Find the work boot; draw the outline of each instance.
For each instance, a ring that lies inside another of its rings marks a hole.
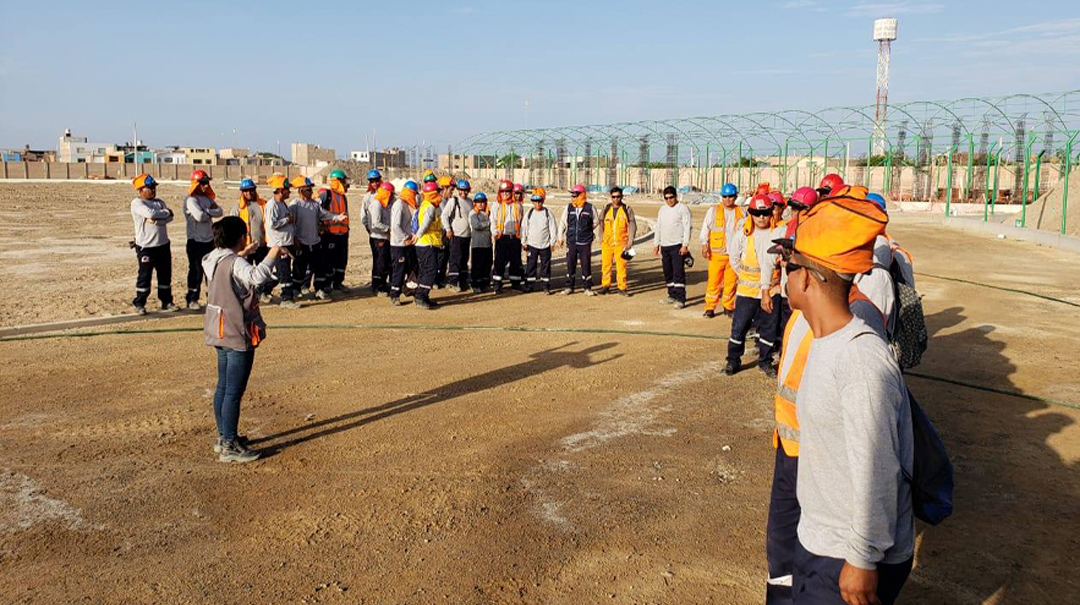
[[[314,296],[315,300],[330,300],[330,295],[329,291],[325,290],[316,291]]]
[[[163,311],[172,312],[177,312],[181,310],[181,308],[173,302],[163,305],[162,308]]]
[[[663,304],[671,304],[675,302],[674,298],[670,296],[661,299],[660,303]]]
[[[723,371],[724,374],[728,376],[733,376],[738,372],[740,368],[737,362],[728,361]]]
[[[626,290],[620,289],[618,294],[624,297],[631,297],[630,293]]]
[[[584,291],[586,296],[595,296],[599,293],[591,289],[587,289]]]
[[[239,442],[235,441],[222,441],[219,456],[219,462],[226,462],[245,463],[256,460],[261,456],[260,452],[254,450],[250,450]]]
[[[192,300],[186,301],[186,308],[189,310],[196,310],[194,311],[202,310],[202,305],[198,301]]]
[[[401,306],[400,296],[393,296],[389,298],[392,305],[393,306]]]
[[[285,300],[284,299],[280,302],[279,306],[283,308],[292,309],[297,309],[301,308],[301,304],[296,301],[291,299]]]
[[[674,306],[675,309],[681,309],[685,308],[686,304],[684,301],[675,301]]]
[[[771,362],[760,364],[758,366],[759,370],[763,373],[770,378],[777,378],[777,370],[775,369]]]
[[[259,296],[259,300],[261,304],[270,304],[272,301],[272,297],[269,293],[264,293]]]
[[[609,287],[605,286],[599,290],[597,294],[600,295],[606,295],[609,293],[610,289]]]
[[[723,316],[729,318],[733,318],[733,310],[725,309],[722,313]]]
[[[305,297],[309,295],[312,291],[305,285],[306,286],[302,286],[299,293],[301,297]]]
[[[140,316],[148,314],[146,309],[145,306],[140,306],[136,305],[134,308],[135,314]]]
[[[414,299],[414,304],[419,308],[427,310],[431,310],[433,308],[430,302],[427,298],[423,297],[418,297]]]
[[[703,313],[703,317],[708,318],[714,318],[716,315],[714,310],[707,310]]]
[[[220,454],[223,448],[224,440],[221,435],[217,435],[213,448],[214,453]],[[242,435],[237,435],[236,441],[242,446],[247,448],[249,441],[247,437]]]
[[[565,289],[564,287],[563,294],[566,295],[570,295],[574,294],[574,288],[570,287],[566,287]]]

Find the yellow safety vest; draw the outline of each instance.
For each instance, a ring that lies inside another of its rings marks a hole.
[[[606,247],[619,246],[625,247],[629,241],[628,216],[625,206],[615,207],[609,207],[604,217],[604,226],[602,246]]]
[[[435,247],[443,247],[443,231],[440,213],[436,207],[429,202],[425,201],[420,207],[419,211],[418,224],[423,223],[424,212],[427,210],[433,213],[433,218],[425,231],[418,237],[417,244]]]
[[[710,230],[709,243],[711,251],[719,253],[726,253],[726,212],[723,204],[719,204],[715,207],[714,224],[714,228]],[[742,209],[737,206],[734,209],[736,222],[741,221],[744,215]]]
[[[738,279],[736,292],[738,296],[754,298],[760,298],[761,293],[760,286],[761,273],[754,240],[754,234],[747,235],[745,248],[742,257],[739,261]]]

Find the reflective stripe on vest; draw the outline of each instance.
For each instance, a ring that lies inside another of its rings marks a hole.
[[[330,201],[328,211],[333,214],[347,214],[348,209],[346,196],[332,191],[330,191]],[[330,223],[327,230],[332,234],[345,234],[349,232],[349,228],[347,224],[337,223]]]
[[[716,205],[714,213],[714,228],[710,230],[709,243],[711,251],[723,254],[726,254],[726,211],[724,205]],[[734,219],[736,223],[743,218],[743,213],[741,208],[736,206],[734,209]]]
[[[420,206],[418,224],[422,223],[425,211],[429,210],[433,215],[431,222],[417,240],[417,244],[436,247],[443,247],[443,232],[440,213],[436,207],[429,202],[425,202]]]
[[[604,217],[604,228],[602,245],[610,247],[615,245],[622,246],[626,246],[629,241],[629,233],[628,226],[629,220],[625,205],[623,205],[617,208],[613,206],[608,209]]]
[[[754,238],[754,234],[750,234],[747,238],[743,258],[739,260],[737,295],[752,298],[759,298],[761,294],[760,281],[761,276]]]
[[[783,354],[779,368],[777,393],[774,397],[774,409],[775,427],[772,438],[774,447],[782,444],[785,452],[788,456],[795,457],[799,456],[799,441],[800,431],[797,415],[796,401],[813,337],[812,331],[799,310],[794,310],[785,329],[782,348]],[[849,306],[858,301],[870,302],[868,298],[853,285],[849,295]],[[792,338],[798,339],[798,346],[792,349]],[[794,333],[797,326],[801,329],[799,333]],[[789,355],[793,356],[788,364]]]
[[[514,222],[514,237],[521,238],[521,227],[522,211],[519,205],[513,202],[506,204],[497,202],[495,206],[494,221],[495,232],[498,236],[504,234],[507,215],[507,206],[512,206],[512,218]]]

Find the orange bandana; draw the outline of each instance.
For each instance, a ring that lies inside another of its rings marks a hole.
[[[391,193],[388,189],[380,188],[375,192],[374,198],[385,208],[388,204],[390,199]]]
[[[191,181],[188,192],[189,195],[195,195],[195,192],[199,185],[198,181]],[[211,187],[208,187],[208,191],[204,194],[212,200],[216,200],[216,194]]]
[[[579,209],[583,207],[586,202],[586,196],[585,192],[580,194],[572,199],[572,203],[573,207]]]
[[[431,204],[436,207],[438,207],[442,200],[441,193],[437,191],[432,191],[423,193],[423,201]]]
[[[417,192],[409,188],[403,188],[399,194],[399,198],[403,200],[408,206],[414,210],[417,208]]]
[[[331,179],[330,184],[330,189],[331,191],[340,195],[345,195],[346,193],[343,183],[338,179]]]

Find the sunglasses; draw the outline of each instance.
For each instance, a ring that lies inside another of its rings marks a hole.
[[[764,217],[771,216],[773,210],[769,209],[748,209],[748,213],[753,216],[760,217]]]
[[[784,270],[788,276],[800,270],[806,269],[806,270],[811,272],[816,278],[823,282],[827,282],[827,278],[823,274],[816,270],[802,265],[800,265],[788,260],[785,264]]]
[[[664,196],[664,199],[667,200],[672,200],[676,199],[676,196],[672,196],[668,195],[670,196]]]
[[[610,196],[613,199],[622,199],[624,195],[620,194],[615,194]]]

